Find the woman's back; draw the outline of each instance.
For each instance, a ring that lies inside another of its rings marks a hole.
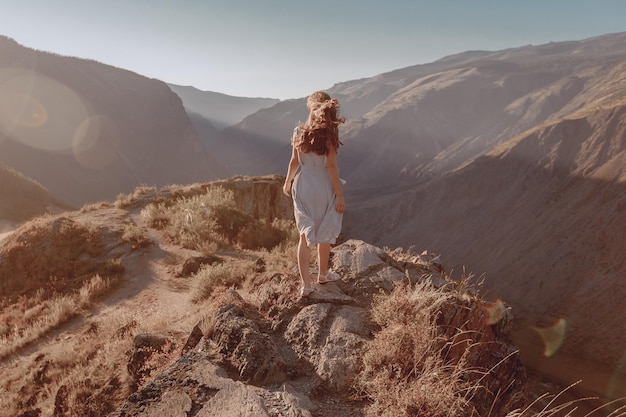
[[[302,152],[298,152],[300,164],[303,168],[326,168],[326,155],[319,155],[313,152],[304,153]]]

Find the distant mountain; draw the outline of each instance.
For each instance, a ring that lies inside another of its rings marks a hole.
[[[395,186],[399,187],[423,182],[461,166],[511,138],[553,118],[558,118],[601,97],[603,92],[592,85],[611,75],[606,73],[626,54],[626,33],[584,40],[516,48],[493,52],[472,51],[444,58],[433,63],[405,68],[369,78],[340,83],[327,90],[339,99],[348,122],[342,127],[341,134],[345,147],[340,150],[341,175],[349,181],[352,190]],[[251,175],[284,172],[289,155],[289,141],[294,125],[308,116],[303,98],[287,101],[249,116],[240,123],[223,131],[219,139],[221,146],[215,152],[223,163],[239,173]],[[245,158],[246,153],[254,154],[254,161]]]
[[[0,163],[0,224],[4,222],[15,224],[20,223],[31,218],[52,212],[71,208],[59,201],[49,194],[48,191],[37,182]]]
[[[247,97],[236,97],[210,91],[203,91],[191,86],[185,86],[173,84],[168,84],[171,90],[177,94],[181,99],[192,121],[200,133],[205,132],[205,136],[211,137],[218,132],[223,130],[240,122],[246,117],[262,109],[273,106],[281,100],[273,98]]]
[[[614,365],[626,349],[626,333],[620,321],[624,312],[619,301],[626,297],[624,254],[626,250],[626,108],[626,32],[582,40],[494,51],[472,51],[365,79],[338,83],[327,91],[339,99],[348,122],[341,128],[342,147],[339,154],[341,176],[347,180],[348,210],[344,219],[344,236],[391,247],[412,246],[445,254],[444,264],[485,276],[485,291],[512,304],[518,321],[527,325],[549,327],[563,318],[567,325],[564,352]],[[254,114],[219,135],[223,147],[216,152],[226,166],[241,174],[285,173],[289,157],[289,140],[294,124],[306,117],[305,98],[283,102]]]
[[[187,183],[222,178],[231,174],[206,149],[192,125],[180,99],[165,83],[97,62],[37,51],[24,47],[5,37],[0,37],[0,161],[40,183],[54,195],[73,205],[113,199],[120,193],[128,193],[140,185],[162,186],[177,183]]]

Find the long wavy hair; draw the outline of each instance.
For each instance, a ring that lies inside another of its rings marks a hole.
[[[309,110],[309,116],[307,122],[303,124],[299,124],[293,139],[294,145],[298,150],[304,153],[314,152],[319,155],[327,155],[332,147],[337,151],[342,143],[340,142],[338,128],[339,124],[344,123],[346,119],[338,117],[340,108],[338,99],[332,99],[326,92],[320,91],[316,91],[309,96],[307,100],[307,107]]]

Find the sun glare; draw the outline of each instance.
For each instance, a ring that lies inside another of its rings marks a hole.
[[[88,117],[88,111],[86,105],[76,93],[66,86],[50,78],[29,70],[13,68],[0,69],[0,132],[10,139],[31,147],[43,150],[56,151],[66,151],[72,149],[74,133],[75,129]]]

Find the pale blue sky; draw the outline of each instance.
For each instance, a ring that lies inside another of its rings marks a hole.
[[[302,97],[317,89],[326,89],[338,82],[371,76],[412,65],[428,63],[450,54],[477,49],[494,50],[553,41],[574,40],[610,33],[626,31],[626,0],[434,0],[430,1],[314,0],[205,0],[0,0],[0,33],[30,48],[96,60],[168,82],[238,96],[288,98]]]

